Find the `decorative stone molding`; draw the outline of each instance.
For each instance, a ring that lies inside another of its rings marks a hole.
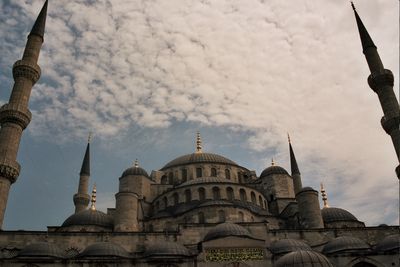
[[[21,60],[19,60],[14,63],[13,68],[13,74],[14,80],[21,77],[30,79],[34,85],[37,81],[38,81],[41,75],[41,70],[39,66],[35,63],[34,63],[27,61]]]
[[[394,83],[394,77],[391,71],[387,69],[384,69],[383,71],[370,74],[368,78],[368,83],[371,89],[375,91],[377,94],[379,90],[380,90],[385,86],[389,86],[393,87]]]
[[[25,129],[30,122],[32,117],[32,115],[30,111],[26,108],[21,107],[17,105],[9,104],[4,104],[0,109],[0,123],[2,124],[7,122],[11,123],[15,123],[19,125],[23,129]]]
[[[20,167],[19,163],[15,161],[11,161],[7,159],[2,159],[0,162],[0,176],[5,178],[7,179],[12,183],[14,183],[19,175],[20,171]]]
[[[73,197],[74,204],[77,205],[79,204],[87,206],[89,204],[90,200],[90,196],[87,194],[75,194]]]
[[[400,119],[400,114],[393,114],[393,116],[383,116],[381,120],[381,124],[386,133],[390,135],[394,130],[399,129]]]

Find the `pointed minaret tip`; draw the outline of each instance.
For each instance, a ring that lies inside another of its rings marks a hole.
[[[292,146],[289,134],[288,135],[289,147],[290,157],[291,169],[291,173],[292,175],[296,174],[300,174],[300,173],[297,162]]]
[[[365,54],[367,49],[370,48],[375,48],[376,50],[376,47],[373,41],[363,23],[361,19],[358,14],[353,2],[351,2],[351,5],[353,9],[356,19],[358,29],[362,45],[363,51],[364,55]]]
[[[356,10],[355,6],[352,0],[351,2],[350,2],[352,7],[355,12]]]
[[[196,153],[202,153],[202,142],[199,130],[197,133],[196,144]]]
[[[91,205],[90,209],[94,211],[95,209],[96,211],[96,205],[95,207],[96,201],[96,184],[94,184],[92,192],[91,201]]]
[[[291,141],[289,133],[287,133],[288,141],[289,144],[291,144]]]
[[[90,176],[90,148],[91,134],[90,132],[88,139],[88,141],[84,157],[82,164],[81,171],[80,170],[80,175],[85,175]]]
[[[46,0],[35,22],[29,35],[36,35],[42,37],[40,38],[44,38],[45,26],[46,22],[47,12],[48,0]]]

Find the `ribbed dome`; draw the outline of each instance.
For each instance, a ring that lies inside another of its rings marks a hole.
[[[333,266],[325,256],[317,252],[313,251],[303,251],[299,251],[291,252],[285,255],[275,262],[274,267],[333,267]]]
[[[230,165],[238,166],[238,164],[231,160],[219,155],[210,153],[206,153],[200,152],[202,153],[194,153],[181,156],[171,161],[164,166],[161,170],[177,166],[190,164],[197,163],[216,163]]]
[[[129,255],[128,253],[125,249],[118,245],[114,243],[108,242],[98,242],[88,246],[80,255],[82,257],[99,257],[103,256],[112,257],[128,257]]]
[[[287,171],[283,168],[279,166],[275,165],[268,167],[265,169],[263,171],[260,176],[260,178],[275,174],[282,174],[289,175]]]
[[[324,223],[328,223],[342,221],[358,221],[356,217],[352,214],[344,209],[332,207],[326,207],[321,210],[321,212]]]
[[[206,235],[203,240],[203,241],[207,241],[219,238],[227,237],[231,236],[248,237],[253,238],[248,230],[241,226],[237,224],[226,222],[224,223],[219,224],[211,229]]]
[[[302,250],[306,251],[311,250],[312,250],[310,246],[303,242],[304,241],[293,239],[282,239],[272,243],[270,249],[273,254],[283,254],[295,251]]]
[[[159,242],[150,244],[146,246],[146,250],[144,255],[147,257],[154,256],[190,256],[190,254],[187,248],[183,246],[178,243],[173,242],[163,241],[164,242]]]
[[[55,244],[46,242],[36,242],[38,243],[33,243],[25,247],[19,252],[17,256],[20,257],[46,257],[63,258],[64,256],[63,252],[58,248]]]
[[[386,252],[393,251],[398,252],[400,249],[400,235],[396,234],[394,235],[390,235],[386,237],[381,241],[377,244],[375,250],[381,252]]]
[[[206,183],[232,183],[232,181],[224,178],[216,177],[200,177],[202,178],[198,178],[191,180],[187,181],[179,185],[179,187],[181,187],[191,185]]]
[[[113,226],[112,218],[108,215],[102,212],[97,210],[93,210],[89,209],[72,215],[66,219],[62,225],[62,227],[72,226],[77,225],[92,225],[104,227],[108,227],[112,228]]]
[[[360,239],[353,237],[345,236],[341,236],[343,237],[338,237],[328,242],[324,247],[322,251],[322,253],[327,254],[331,254],[346,251],[362,250],[366,250],[370,249],[370,247],[367,243]]]
[[[122,177],[130,175],[134,175],[141,176],[149,177],[148,173],[142,168],[137,166],[132,166],[124,171],[121,176]]]

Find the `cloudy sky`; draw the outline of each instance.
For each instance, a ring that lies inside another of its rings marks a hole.
[[[347,209],[368,225],[398,224],[398,181],[394,172],[397,162],[391,140],[380,127],[382,111],[377,98],[366,82],[369,72],[362,51],[352,9],[348,1],[214,0],[138,0],[126,1],[96,0],[50,0],[45,40],[39,63],[43,76],[33,89],[30,103],[33,119],[24,134],[18,157],[23,169],[18,181],[12,186],[4,225],[4,229],[25,229],[44,230],[49,225],[60,225],[73,211],[72,197],[77,188],[80,167],[89,130],[94,133],[92,148],[92,183],[97,183],[99,208],[113,207],[120,174],[137,158],[146,171],[158,169],[177,156],[194,152],[195,131],[201,131],[205,150],[223,155],[258,173],[269,165],[272,157],[283,167],[290,170],[286,133],[290,131],[304,184],[318,189],[321,181],[326,184],[330,205]],[[27,35],[44,0],[2,0],[0,4],[0,55],[0,102],[7,102],[13,83],[11,65],[21,57]],[[358,11],[376,44],[385,66],[397,75],[399,71],[399,2],[383,0],[355,1]],[[398,97],[397,76],[395,91]]]

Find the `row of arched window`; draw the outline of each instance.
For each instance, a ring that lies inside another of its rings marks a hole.
[[[174,173],[172,171],[167,174],[168,175],[163,175],[161,178],[161,184],[175,184],[176,177],[174,177]],[[182,169],[180,170],[181,174],[181,182],[186,182],[188,179],[188,170],[186,169]],[[203,168],[199,167],[198,166],[195,170],[196,178],[200,178],[204,176],[203,173]],[[217,177],[218,173],[217,169],[213,167],[210,170],[210,176],[213,177]],[[230,180],[231,178],[231,172],[229,169],[225,169],[225,178]]]

